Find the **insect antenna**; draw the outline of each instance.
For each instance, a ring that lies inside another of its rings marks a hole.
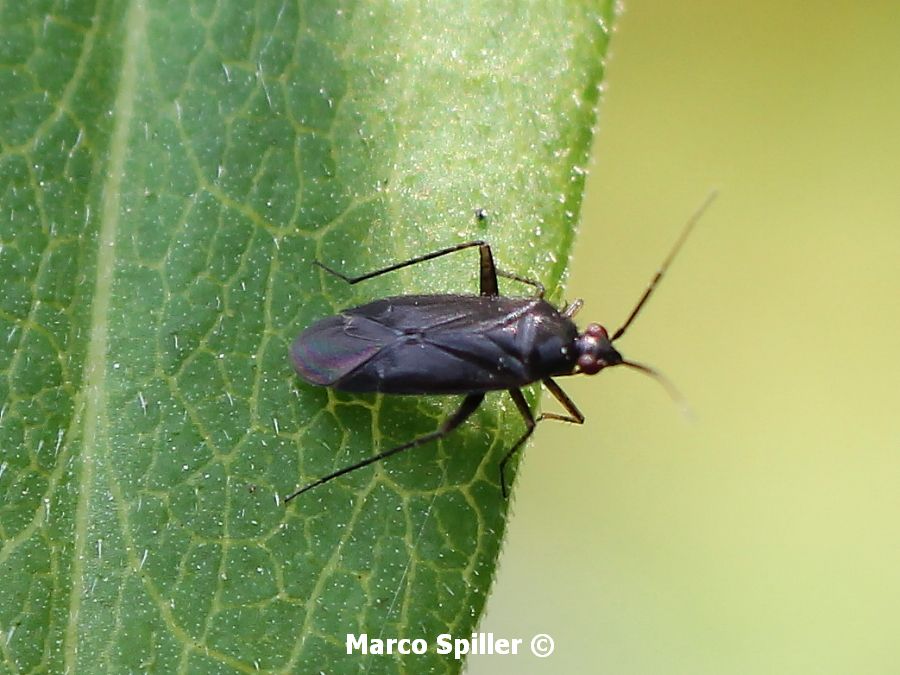
[[[665,390],[684,415],[690,417],[692,416],[690,406],[687,400],[670,380],[660,372],[653,368],[644,364],[628,360],[622,360],[619,365],[623,365],[643,373],[655,379]]]
[[[688,220],[681,233],[643,294],[624,323],[613,335],[609,341],[613,342],[623,335],[638,315],[660,282],[691,232],[703,214],[717,196],[718,191],[713,189],[702,204]]]

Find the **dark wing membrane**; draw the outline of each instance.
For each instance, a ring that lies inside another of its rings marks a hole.
[[[510,315],[523,311],[533,304],[535,300],[499,297],[456,295],[409,295],[386,298],[342,311],[341,315],[365,317],[402,334],[414,331],[428,331],[439,328],[461,328],[476,333],[487,330],[500,323],[508,322]]]
[[[378,354],[383,347],[392,343],[396,338],[396,332],[364,317],[341,315],[324,318],[307,329],[292,343],[291,354],[294,366],[299,375],[311,383],[324,386],[336,386],[339,380]]]
[[[382,300],[345,311],[344,315],[373,321],[394,332],[394,339],[332,386],[350,391],[379,391],[401,394],[446,394],[496,390],[519,386],[530,381],[522,356],[515,347],[518,322],[535,301],[492,297],[442,295],[438,296],[404,296]]]

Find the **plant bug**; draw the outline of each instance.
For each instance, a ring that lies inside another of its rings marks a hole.
[[[312,384],[350,392],[376,392],[401,395],[464,395],[459,408],[436,430],[328,474],[286,496],[285,503],[315,487],[406,450],[446,437],[476,411],[488,391],[507,390],[527,428],[500,461],[500,484],[505,498],[508,494],[504,467],[532,434],[538,422],[547,418],[581,425],[586,418],[553,378],[577,374],[593,375],[608,367],[626,366],[652,376],[672,391],[671,385],[653,368],[624,358],[612,344],[626,332],[653,293],[703,212],[716,196],[713,191],[686,224],[656,274],[620,328],[611,335],[599,324],[591,323],[579,334],[573,319],[584,303],[579,299],[560,311],[544,299],[544,287],[538,282],[496,268],[490,245],[480,240],[457,244],[355,277],[347,276],[317,261],[317,265],[351,285],[413,265],[476,247],[480,256],[480,295],[437,294],[394,296],[354,307],[314,323],[297,337],[291,348],[292,363],[300,377]],[[559,402],[567,414],[544,412],[535,418],[520,388],[540,381]],[[498,275],[534,287],[535,295],[525,298],[512,298],[499,295]]]

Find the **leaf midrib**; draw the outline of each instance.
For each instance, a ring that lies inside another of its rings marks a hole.
[[[83,428],[81,448],[81,472],[76,481],[80,486],[74,521],[74,543],[71,592],[64,650],[65,672],[78,672],[78,619],[85,590],[84,579],[88,529],[90,520],[92,488],[96,459],[107,442],[107,396],[106,383],[108,340],[108,317],[111,303],[120,209],[120,192],[127,154],[129,133],[133,117],[138,75],[138,57],[141,39],[147,26],[147,13],[143,0],[134,0],[128,8],[124,23],[125,38],[122,44],[123,59],[112,112],[114,123],[110,141],[106,177],[101,192],[101,204],[89,340],[87,344],[83,376]]]

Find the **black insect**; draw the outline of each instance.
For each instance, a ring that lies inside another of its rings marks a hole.
[[[466,420],[479,407],[488,391],[507,390],[526,424],[526,430],[504,456],[499,466],[502,491],[506,497],[505,466],[544,418],[582,424],[585,416],[552,378],[582,373],[592,375],[607,367],[622,365],[647,373],[666,383],[657,372],[645,365],[624,359],[612,344],[627,331],[655,289],[700,216],[715,195],[711,195],[688,222],[664,262],[622,326],[610,337],[603,326],[592,322],[580,334],[572,319],[583,304],[580,299],[560,311],[543,299],[545,288],[538,282],[496,269],[489,244],[472,240],[351,278],[316,261],[321,268],[351,284],[476,246],[480,254],[480,295],[447,294],[395,296],[355,307],[319,321],[300,334],[290,351],[295,369],[306,382],[350,392],[376,392],[407,395],[465,395],[459,408],[435,431],[341,469],[304,486],[285,498],[286,502],[311,489],[333,479],[396,454],[446,436]],[[564,415],[546,412],[535,418],[520,388],[540,380],[566,411]],[[536,295],[526,298],[510,298],[499,295],[498,275],[535,287]]]

